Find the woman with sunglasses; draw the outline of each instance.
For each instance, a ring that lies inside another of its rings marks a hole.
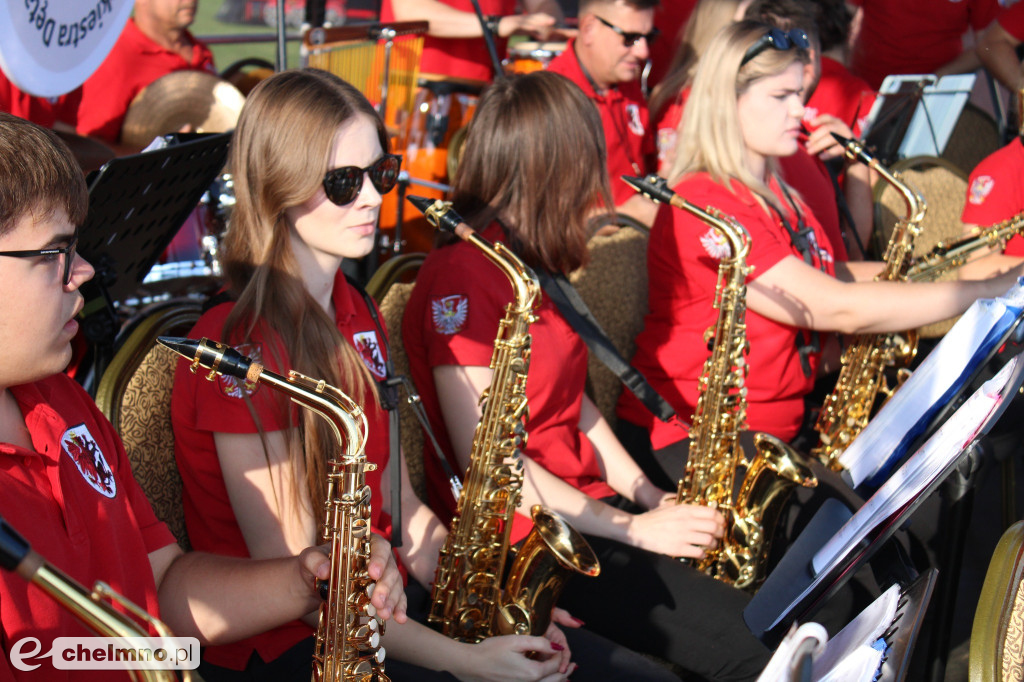
[[[599,634],[628,647],[663,658],[705,678],[716,680],[756,679],[769,658],[768,650],[754,638],[740,616],[748,595],[681,564],[677,557],[698,557],[722,535],[722,516],[710,508],[675,504],[668,492],[653,485],[639,470],[584,391],[587,368],[587,347],[545,294],[530,328],[532,339],[526,394],[529,410],[523,456],[525,476],[521,509],[540,503],[562,514],[590,543],[602,564],[599,577],[569,579],[560,603]],[[587,216],[609,204],[600,116],[590,100],[567,79],[549,72],[538,72],[493,84],[482,98],[468,132],[466,146],[453,187],[454,209],[487,240],[503,242],[535,270],[566,274],[581,266],[587,258]],[[513,294],[509,280],[473,246],[459,241],[433,250],[419,272],[403,321],[403,336],[413,378],[445,455],[427,451],[424,463],[433,507],[444,520],[455,511],[440,457],[445,456],[452,470],[466,471],[480,411],[479,397],[492,381],[490,362],[499,323]],[[511,541],[522,539],[531,525],[526,517],[516,517]]]
[[[898,331],[956,316],[978,298],[1003,294],[1014,282],[1014,275],[978,282],[899,283],[870,281],[884,268],[880,262],[837,262],[832,244],[800,196],[778,176],[778,159],[796,152],[803,111],[803,72],[808,54],[789,33],[753,21],[741,21],[717,34],[700,63],[681,125],[677,157],[667,178],[678,194],[701,207],[711,206],[738,220],[750,232],[752,248],[747,262],[753,267],[746,293],[748,428],[790,441],[798,435],[804,422],[804,398],[812,387],[821,356],[814,343],[819,330],[851,334]],[[694,412],[702,367],[709,354],[703,335],[719,314],[712,307],[719,261],[729,251],[713,230],[684,211],[662,207],[652,230],[648,253],[649,311],[637,343],[633,364],[685,419]],[[648,444],[670,480],[677,480],[685,467],[688,444],[684,430],[655,421],[632,395],[625,392],[619,401],[620,436],[639,452]]]
[[[282,72],[261,82],[247,98],[230,150],[237,200],[221,251],[227,283],[222,302],[214,301],[189,335],[224,340],[279,374],[294,369],[338,387],[362,405],[368,419],[367,459],[378,467],[366,477],[372,492],[372,527],[387,538],[391,535],[388,419],[377,398],[376,381],[383,378],[387,347],[368,300],[340,273],[343,260],[363,257],[371,250],[381,197],[395,186],[399,163],[387,150],[388,138],[382,122],[364,97],[351,86],[325,71],[305,70]],[[190,373],[185,360],[178,366],[172,409],[177,462],[183,479],[185,516],[192,546],[219,554],[260,558],[290,556],[317,539],[326,482],[326,456],[336,444],[324,420],[289,405],[280,394],[222,377],[209,381]],[[573,670],[565,635],[555,626],[543,637],[496,637],[476,645],[455,642],[415,621],[394,618],[382,641],[388,652],[386,671],[394,679],[435,680],[552,681],[565,679]],[[309,680],[316,612],[301,619],[234,645],[204,648],[201,673],[205,680]],[[399,563],[423,585],[429,585],[446,530],[416,497],[406,479],[401,490],[404,519]],[[595,650],[612,650],[607,643],[597,642]],[[406,477],[404,458],[399,458],[402,478]]]

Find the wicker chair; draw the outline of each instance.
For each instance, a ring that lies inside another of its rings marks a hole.
[[[174,458],[174,443],[170,415],[170,401],[177,355],[156,343],[157,336],[185,334],[201,316],[201,306],[197,301],[171,303],[150,312],[130,334],[117,352],[98,383],[96,402],[120,434],[130,461],[134,475],[150,502],[157,517],[165,522],[181,546],[186,550],[190,547],[185,526],[182,505],[182,483]]]
[[[969,682],[1021,682],[1024,678],[1024,521],[1018,521],[1003,534],[990,562],[974,618],[969,655]]]
[[[921,225],[921,232],[914,242],[913,254],[917,257],[928,252],[941,240],[948,240],[961,236],[962,226],[960,218],[966,198],[967,176],[962,170],[943,158],[921,156],[898,161],[890,169],[899,173],[902,180],[924,197],[927,207],[925,217]],[[883,254],[897,221],[906,218],[906,206],[902,195],[885,180],[879,180],[874,189],[875,209],[875,246],[877,254]],[[955,322],[956,318],[923,327],[918,331],[923,338],[935,338],[943,336]],[[943,275],[940,279],[956,279],[956,271],[951,271]]]
[[[647,285],[646,250],[648,238],[646,232],[634,229],[621,229],[609,236],[596,236],[589,241],[590,261],[586,267],[572,274],[570,278],[580,295],[617,349],[627,360],[631,359],[635,349],[635,339],[643,327],[643,319],[647,312]],[[591,354],[588,370],[588,392],[601,413],[612,426],[616,425],[615,406],[622,388],[618,377]]]
[[[1002,139],[997,121],[987,112],[971,103],[967,102],[953,130],[949,141],[941,156],[968,174],[972,171],[979,162],[1002,146]]]

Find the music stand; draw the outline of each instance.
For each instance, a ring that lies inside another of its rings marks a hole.
[[[216,134],[177,134],[170,136],[170,145],[162,149],[112,159],[89,180],[89,211],[79,234],[78,252],[95,267],[96,276],[81,288],[86,303],[82,315],[82,331],[95,348],[104,349],[93,361],[94,377],[98,378],[112,351],[120,325],[115,304],[134,297],[142,280],[157,261],[204,193],[225,166],[231,132]]]
[[[791,623],[807,618],[820,605],[833,595],[886,543],[928,496],[935,492],[948,476],[999,418],[1024,380],[1024,361],[1018,361],[1002,392],[1003,400],[983,423],[979,431],[964,448],[923,485],[917,495],[895,512],[871,529],[864,542],[816,576],[810,564],[814,556],[854,515],[838,500],[828,500],[789,549],[744,611],[744,619],[753,633],[769,644],[780,641]],[[1024,331],[1019,318],[1008,336],[1016,336],[1019,344],[1019,332]],[[956,399],[961,400],[968,393],[965,388]]]

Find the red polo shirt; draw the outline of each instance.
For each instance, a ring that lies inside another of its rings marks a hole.
[[[119,141],[123,120],[132,101],[146,86],[161,77],[175,71],[193,69],[216,74],[212,54],[208,48],[188,34],[193,46],[191,58],[187,60],[154,42],[139,29],[132,18],[127,23],[113,49],[101,65],[83,85],[77,130],[82,135],[94,136],[108,143],[115,143]]]
[[[32,96],[22,91],[11,82],[0,69],[0,110],[30,121],[47,128],[52,128],[57,121],[75,126],[82,93],[81,87],[59,97],[47,98]]]
[[[1024,211],[1024,146],[1018,136],[1007,145],[993,153],[980,162],[970,175],[966,200],[962,215],[962,223],[987,226],[1004,221]],[[1008,241],[1004,254],[1015,256],[1024,256],[1024,238],[1015,235]]]
[[[690,419],[696,407],[699,379],[710,352],[703,335],[717,320],[718,312],[713,307],[720,258],[729,253],[728,245],[711,226],[685,211],[662,206],[653,226],[648,247],[649,311],[637,339],[633,364],[686,421]],[[746,380],[749,430],[766,432],[786,440],[794,438],[803,420],[804,396],[812,389],[819,355],[811,356],[811,376],[804,375],[797,349],[797,338],[806,339],[804,330],[766,318],[748,309],[745,316],[749,346]],[[746,187],[734,182],[732,190],[712,180],[706,172],[688,175],[674,189],[681,196],[699,206],[713,206],[742,223],[750,233],[751,249],[747,262],[754,268],[747,281],[754,280],[788,255],[801,257],[784,230],[776,212],[763,209]],[[616,413],[631,423],[649,428],[654,449],[661,449],[688,436],[684,429],[656,420],[630,391],[622,391]],[[812,249],[816,266],[822,265],[828,274],[835,274],[831,243],[816,219],[798,202],[806,224],[813,229]],[[773,180],[772,189],[785,207],[790,227],[797,228],[797,218]]]
[[[650,56],[652,67],[648,80],[648,88],[651,89],[663,79],[680,44],[681,33],[697,4],[697,0],[670,0],[661,3],[655,11],[654,24],[660,31],[660,36],[654,44],[649,46]]]
[[[424,45],[419,67],[422,73],[437,74],[467,79],[490,82],[494,76],[491,59],[483,37],[469,38],[439,38],[428,35],[424,37]],[[504,16],[517,14],[517,4],[515,0],[480,0],[481,10],[484,15]],[[466,13],[475,13],[471,0],[438,0],[444,4]],[[391,0],[383,0],[381,7],[381,21],[387,23],[395,21],[394,12]],[[500,59],[505,56],[507,40],[495,37],[497,52]]]
[[[997,18],[999,25],[1011,35],[1019,41],[1024,41],[1024,4],[1017,2],[1017,3],[1001,10]]]
[[[243,386],[233,378],[219,376],[213,381],[205,381],[205,370],[191,374],[188,361],[182,359],[177,368],[171,406],[176,456],[183,482],[183,504],[189,537],[195,549],[228,556],[249,557],[248,549],[229,500],[214,441],[214,433],[258,433],[258,427],[243,396],[247,395],[264,431],[281,430],[288,427],[281,414],[281,394],[262,385]],[[384,377],[384,346],[361,295],[348,284],[339,270],[333,292],[338,330],[361,354],[376,378]],[[205,648],[203,658],[213,664],[242,671],[254,650],[266,661],[272,661],[301,640],[314,634],[311,628],[298,620],[233,644]],[[365,408],[368,421],[367,461],[377,464],[377,469],[365,475],[372,492],[371,527],[385,537],[390,537],[391,519],[382,509],[381,478],[389,458],[389,435],[387,414],[375,406],[372,398],[355,401]],[[238,346],[239,351],[259,361],[269,370],[284,375],[292,367],[278,337],[259,325],[250,343]],[[224,322],[234,303],[223,303],[205,313],[188,336],[221,340]],[[300,408],[291,406],[291,415],[296,419]]]
[[[979,32],[990,24],[999,9],[998,0],[849,0],[863,9],[863,18],[858,41],[852,52],[850,70],[868,83],[871,88],[878,89],[886,76],[892,74],[930,74],[957,57],[963,51],[962,36],[969,28]]]
[[[175,542],[165,525],[156,519],[146,497],[131,474],[129,462],[116,432],[82,388],[62,373],[41,381],[9,389],[20,407],[35,450],[0,442],[0,514],[50,563],[89,588],[99,579],[153,615],[159,615],[157,594],[148,554]],[[108,670],[56,670],[48,658],[25,657],[24,663],[42,667],[23,673],[12,666],[9,652],[24,638],[33,637],[40,641],[42,654],[50,651],[54,638],[98,636],[47,595],[14,573],[0,570],[0,679],[26,680],[128,680],[128,675]],[[35,647],[20,645],[22,655],[31,652]]]
[[[821,77],[817,87],[805,106],[804,123],[811,130],[815,129],[812,123],[819,115],[828,114],[834,116],[848,125],[856,138],[861,135],[867,117],[878,94],[862,79],[855,76],[842,64],[828,57],[821,57]]]
[[[838,204],[834,186],[828,171],[819,157],[809,154],[802,143],[793,155],[778,158],[778,162],[784,181],[797,191],[823,229],[829,240],[836,260],[844,262],[849,260],[842,234]]]
[[[489,367],[500,322],[514,293],[508,278],[475,247],[463,241],[432,251],[419,272],[403,318],[403,338],[410,362],[411,374],[440,445],[448,455],[452,469],[462,477],[465,472],[454,455],[444,424],[432,371],[434,367],[446,365]],[[545,296],[537,312],[538,320],[529,327],[532,340],[529,370],[525,390],[530,412],[525,424],[528,437],[523,454],[591,497],[599,498],[615,494],[603,479],[593,446],[578,427],[586,378],[588,352],[584,343]],[[431,506],[446,524],[456,509],[440,460],[427,443],[424,459]],[[530,519],[518,513],[513,524],[512,543],[525,537],[532,525]],[[494,224],[482,233],[490,241],[503,241],[503,231]]]
[[[597,106],[602,120],[608,157],[608,167],[614,203],[618,206],[636,194],[635,190],[620,179],[622,175],[643,175],[652,170],[651,164],[656,152],[655,140],[650,124],[647,105],[637,82],[621,83],[600,94],[596,92],[575,54],[575,40],[570,40],[565,51],[549,63],[548,70],[565,76],[577,84]]]

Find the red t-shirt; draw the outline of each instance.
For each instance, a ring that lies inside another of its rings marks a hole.
[[[1024,41],[1024,4],[1017,2],[1017,3],[1001,10],[997,18],[999,25],[1018,41]]]
[[[705,331],[715,323],[718,314],[713,305],[720,256],[728,254],[728,246],[710,226],[685,211],[662,206],[652,229],[648,248],[649,308],[642,331],[637,338],[633,364],[686,421],[693,415],[697,399],[698,381],[710,352],[704,339]],[[804,330],[767,319],[748,309],[746,315],[749,373],[746,379],[749,428],[788,440],[796,435],[803,417],[805,395],[812,389],[819,356],[811,356],[811,376],[803,374],[796,342],[805,338]],[[764,210],[746,187],[734,183],[735,191],[715,182],[705,172],[687,176],[674,190],[682,197],[702,207],[712,206],[737,219],[751,234],[751,250],[747,263],[754,267],[748,281],[752,281],[790,254],[801,258],[775,213]],[[653,448],[661,449],[688,436],[682,428],[656,420],[630,392],[623,390],[617,410],[620,417],[650,430]],[[814,266],[821,264],[830,275],[835,273],[829,238],[812,215],[801,205],[805,223],[813,229]],[[791,227],[797,228],[797,217],[790,207],[785,213]],[[788,207],[775,181],[772,189]]]
[[[844,262],[849,260],[841,229],[839,211],[835,189],[828,171],[819,157],[809,154],[801,142],[795,154],[777,158],[784,181],[798,192],[816,219],[822,226],[832,247],[832,251],[837,261]]]
[[[494,76],[492,64],[484,37],[466,38],[439,38],[428,35],[424,39],[423,49],[420,64],[420,73],[437,74],[467,79],[490,82]],[[504,16],[517,14],[517,4],[515,0],[480,0],[481,10],[484,15]],[[471,0],[438,0],[444,4],[464,12],[475,13]],[[390,23],[395,21],[394,12],[391,0],[383,0],[381,7],[381,22]],[[500,58],[505,55],[507,41],[495,36],[497,52]]]
[[[154,42],[139,29],[132,18],[127,23],[117,42],[102,64],[83,85],[77,128],[79,134],[93,136],[112,144],[119,141],[123,120],[132,101],[146,86],[163,76],[175,71],[192,69],[216,73],[211,52],[205,45],[197,41],[189,34],[193,47],[191,59],[185,60],[177,53],[166,49]]]
[[[651,72],[648,78],[648,88],[653,89],[665,76],[680,43],[680,35],[697,4],[697,0],[672,0],[667,2],[662,2],[655,11],[654,24],[660,31],[660,36],[654,44],[649,46],[650,58],[652,65]]]
[[[260,384],[251,391],[232,378],[219,376],[213,381],[205,381],[206,369],[191,374],[188,360],[182,359],[176,371],[172,407],[176,457],[182,477],[184,513],[190,540],[194,549],[228,556],[249,557],[248,549],[229,500],[214,441],[214,433],[258,433],[257,426],[243,397],[246,392],[265,432],[288,428],[280,412],[280,394]],[[378,378],[384,377],[384,346],[361,295],[349,285],[339,270],[333,292],[337,326],[342,335],[360,351],[372,373]],[[233,644],[205,648],[204,659],[211,663],[241,671],[255,649],[265,662],[274,660],[296,643],[312,634],[311,628],[300,621],[294,621],[273,630]],[[391,524],[390,516],[382,511],[381,478],[389,457],[389,434],[387,413],[374,407],[373,399],[357,400],[366,410],[368,422],[367,460],[377,465],[377,470],[367,473],[366,481],[373,492],[371,522],[373,530],[390,538]],[[279,367],[271,349],[276,347],[278,357],[287,365],[287,354],[276,335],[266,338],[266,330],[258,327],[250,343],[239,345],[238,350],[263,364],[268,370],[285,375],[291,366]],[[190,333],[189,337],[221,340],[224,321],[234,304],[224,302],[205,313]],[[291,414],[296,418],[300,408],[294,407]]]
[[[32,96],[20,90],[9,80],[4,72],[0,69],[0,110],[30,121],[47,128],[52,128],[57,121],[75,126],[82,92],[80,87],[60,97],[48,98]]]
[[[962,214],[962,223],[983,226],[988,226],[1008,219],[1024,211],[1024,147],[1019,137],[980,162],[970,175],[966,200]],[[1004,253],[1014,256],[1024,256],[1024,238],[1018,235],[1008,241]]]
[[[819,115],[831,114],[848,125],[856,137],[860,136],[869,113],[877,96],[876,92],[862,79],[855,76],[842,64],[828,57],[821,57],[821,75],[818,85],[805,107],[804,122],[809,130],[814,130],[812,123]]]
[[[23,414],[35,451],[0,442],[0,514],[51,564],[89,588],[99,579],[153,615],[159,616],[158,600],[148,554],[174,543],[174,537],[154,515],[146,497],[132,475],[126,453],[116,432],[82,388],[62,373],[38,382],[9,388]],[[23,638],[34,637],[41,643],[40,654],[50,652],[54,638],[98,636],[47,595],[13,572],[0,571],[0,640],[4,652],[0,659],[0,680],[127,680],[129,676],[112,671],[55,670],[50,660],[26,656],[24,664],[42,666],[36,670],[23,672],[12,667],[9,653]],[[21,644],[22,656],[31,652],[35,647]]]
[[[675,99],[670,103],[664,106],[654,125],[659,166],[668,163],[670,159],[674,159],[674,151],[677,144],[680,126],[684,109],[690,93],[690,87],[682,89]]]
[[[988,26],[999,9],[998,0],[849,0],[863,9],[863,18],[858,41],[852,52],[850,70],[863,79],[874,89],[878,89],[886,76],[892,74],[930,74],[957,57],[962,51],[962,37],[970,28],[979,31]]]
[[[432,251],[417,275],[416,284],[403,318],[403,340],[409,357],[411,373],[441,447],[447,452],[452,469],[461,476],[465,473],[456,460],[445,428],[431,369],[445,365],[489,367],[500,320],[513,297],[512,286],[503,273],[474,246],[461,242]],[[523,453],[582,492],[598,499],[615,493],[604,481],[592,444],[578,428],[586,378],[588,353],[585,344],[545,296],[537,312],[538,320],[531,325],[532,347],[526,390],[530,414],[525,425],[528,437]],[[428,444],[424,457],[431,505],[442,520],[448,523],[456,508],[441,464]],[[528,518],[517,513],[512,530],[512,543],[526,536],[532,524]],[[501,227],[492,224],[482,235],[492,241],[504,241]]]
[[[601,116],[608,156],[608,167],[614,204],[618,206],[636,194],[635,190],[620,179],[622,175],[643,175],[651,170],[649,165],[656,152],[655,142],[649,120],[649,115],[645,99],[637,82],[621,83],[599,95],[585,74],[576,56],[574,40],[570,40],[565,50],[549,64],[548,70],[567,77],[579,86],[596,105]]]

